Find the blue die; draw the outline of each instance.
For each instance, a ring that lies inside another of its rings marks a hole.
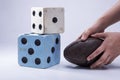
[[[18,61],[19,65],[27,67],[42,68],[47,68],[53,66],[57,64],[59,64],[60,60],[60,35],[58,34],[52,34],[48,35],[50,34],[45,35],[35,34],[23,34],[25,35],[21,35],[18,39]]]

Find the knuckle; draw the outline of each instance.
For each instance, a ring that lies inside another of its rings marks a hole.
[[[89,34],[90,32],[89,28],[87,31],[86,29],[86,33]]]
[[[90,35],[91,31],[89,29],[84,32],[86,35]]]
[[[90,55],[89,57],[90,59],[94,58],[94,55]]]
[[[98,55],[99,54],[101,50],[99,49],[98,49],[93,53],[96,55]]]

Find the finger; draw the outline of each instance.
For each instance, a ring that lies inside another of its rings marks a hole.
[[[97,33],[90,36],[93,36],[91,37],[101,38],[105,38],[106,37],[106,33]]]
[[[107,65],[112,63],[117,56],[113,56],[106,64]]]
[[[90,34],[89,30],[88,30],[84,32],[81,37],[81,40],[86,40],[89,36]]]
[[[91,68],[96,68],[100,67],[104,65],[109,56],[108,53],[104,52],[106,53],[103,53],[103,54],[98,61],[96,61],[93,65],[92,63]]]
[[[80,39],[81,39],[81,38],[83,34],[83,32],[76,40],[76,41]]]
[[[82,35],[81,35],[77,38],[80,39],[81,39]]]
[[[109,55],[105,63],[105,65],[108,65],[109,61],[110,63],[111,57],[110,55]]]
[[[95,50],[92,54],[87,57],[88,62],[89,61],[93,59],[103,52],[104,50],[104,48],[103,43],[100,47]]]
[[[113,58],[109,60],[105,65],[111,64],[112,62],[115,58]]]

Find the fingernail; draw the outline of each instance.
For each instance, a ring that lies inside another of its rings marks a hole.
[[[84,36],[82,36],[81,39],[84,40]]]
[[[90,61],[89,57],[87,60],[88,61]]]
[[[81,39],[83,41],[85,41],[85,36],[82,36]]]
[[[94,69],[94,66],[90,66],[91,69]]]
[[[90,61],[92,59],[89,57],[88,56],[87,61]]]

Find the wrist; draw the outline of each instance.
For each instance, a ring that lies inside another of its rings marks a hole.
[[[105,17],[102,17],[98,19],[96,23],[97,24],[97,28],[101,30],[102,31],[104,31],[108,26],[108,25],[107,21]]]

